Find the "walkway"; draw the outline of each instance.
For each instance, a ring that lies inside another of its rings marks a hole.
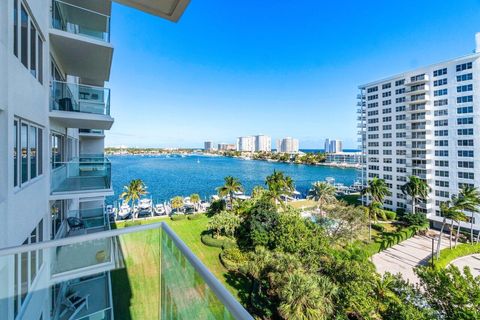
[[[408,280],[412,283],[420,283],[413,269],[417,266],[426,264],[431,257],[432,249],[432,238],[425,236],[415,236],[392,247],[374,255],[373,254],[372,260],[377,270],[381,274],[388,272],[394,274],[401,273],[404,279]],[[442,239],[442,249],[448,247],[448,238],[444,236]],[[435,251],[437,243],[435,240]]]
[[[461,270],[463,271],[463,268],[466,266],[470,267],[473,277],[480,276],[480,254],[474,254],[472,255],[471,255],[459,258],[450,263],[456,266]]]

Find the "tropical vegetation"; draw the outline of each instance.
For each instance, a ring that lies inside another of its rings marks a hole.
[[[130,181],[128,185],[124,186],[124,191],[120,194],[120,199],[124,199],[122,200],[127,203],[132,202],[132,208],[134,208],[135,202],[136,201],[138,201],[141,197],[147,193],[147,188],[144,183],[141,179],[135,179]],[[132,218],[134,218],[134,215],[132,215]]]

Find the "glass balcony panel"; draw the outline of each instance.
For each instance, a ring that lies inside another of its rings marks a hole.
[[[109,160],[105,158],[99,158],[94,160],[84,160],[84,159],[67,162],[58,163],[55,169],[52,170],[51,175],[51,193],[65,192],[86,191],[105,190],[111,188],[111,164]]]
[[[52,81],[51,90],[50,109],[53,111],[64,111],[86,113],[104,115],[110,115],[110,89],[101,87],[97,87],[57,81]]]
[[[91,10],[87,9],[64,2],[56,0],[53,1],[52,20],[52,24],[53,28],[75,34],[106,42],[110,42],[110,17]]]
[[[24,312],[30,308],[37,310],[48,310],[49,318],[62,320],[71,319],[205,319],[253,319],[223,286],[199,261],[166,224],[162,223],[107,231],[0,250],[0,278],[6,280],[11,278],[6,287],[0,288],[0,304],[8,308],[0,308],[0,320],[7,317],[14,304],[17,318],[24,318]],[[31,269],[29,263],[24,263],[22,258],[37,255],[36,276],[27,286],[14,285],[14,274],[22,275],[23,268]]]

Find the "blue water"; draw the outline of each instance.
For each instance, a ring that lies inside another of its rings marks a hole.
[[[326,177],[334,177],[335,181],[347,185],[353,184],[357,178],[358,171],[350,168],[342,168],[275,163],[263,161],[245,160],[234,158],[203,156],[192,155],[184,157],[176,156],[168,156],[111,156],[112,168],[112,182],[115,195],[107,199],[108,204],[117,200],[123,188],[130,180],[139,178],[143,180],[151,197],[156,201],[162,202],[178,195],[187,196],[193,193],[199,193],[203,200],[216,193],[215,189],[223,184],[224,177],[229,175],[239,178],[245,189],[246,193],[250,193],[253,187],[257,185],[264,185],[265,177],[271,174],[274,169],[282,171],[294,180],[297,190],[305,194],[310,187],[311,183],[317,181],[324,181]]]

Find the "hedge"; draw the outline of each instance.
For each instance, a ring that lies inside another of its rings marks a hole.
[[[220,248],[224,249],[229,248],[235,247],[235,241],[227,238],[215,238],[210,234],[205,234],[201,236],[201,239],[202,243],[208,246]]]
[[[204,215],[200,213],[196,213],[198,214],[192,214],[187,216],[187,219],[190,220],[196,220],[202,218]]]
[[[424,226],[420,227],[416,226],[411,226],[402,229],[396,232],[382,232],[379,239],[377,239],[373,242],[366,245],[365,248],[366,252],[370,255],[380,252],[389,248],[395,245],[416,235],[419,231],[426,230],[429,226]]]
[[[239,268],[243,266],[246,260],[245,254],[242,252],[236,247],[232,248],[227,248],[223,250],[222,251],[219,255],[220,260],[223,265],[227,270],[232,271],[238,271]]]
[[[452,247],[452,249],[448,248],[444,249],[440,251],[440,258],[434,262],[435,266],[438,268],[444,268],[450,263],[454,260],[461,257],[470,255],[480,253],[480,243],[474,244],[473,245],[469,243],[462,244],[458,244],[457,248]]]
[[[175,214],[171,216],[171,220],[173,221],[177,221],[186,219],[186,215],[182,214]]]
[[[372,224],[371,228],[372,226],[372,230],[373,229],[377,231],[382,232],[386,229],[385,228],[383,225],[379,224]]]

